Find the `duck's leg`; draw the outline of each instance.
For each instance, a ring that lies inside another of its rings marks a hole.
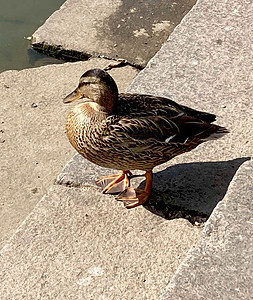
[[[146,183],[145,190],[137,189],[135,189],[131,187],[127,187],[127,189],[121,193],[120,194],[117,198],[118,201],[122,201],[124,204],[126,208],[132,208],[138,206],[142,204],[149,198],[151,191],[152,187],[153,177],[152,170],[148,171],[147,170],[145,176],[146,178]]]
[[[125,190],[129,187],[130,183],[130,176],[132,175],[130,171],[128,170],[126,171],[122,171],[122,173],[113,175],[105,176],[96,181],[96,184],[102,188],[104,190],[101,192],[106,193],[119,193]]]

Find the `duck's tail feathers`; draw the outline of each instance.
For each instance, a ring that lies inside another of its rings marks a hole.
[[[204,141],[214,140],[218,139],[222,137],[228,133],[229,133],[229,129],[228,131],[225,127],[223,127],[216,125],[211,125],[213,126],[215,130],[208,136],[200,139],[202,140],[200,141],[206,142]]]

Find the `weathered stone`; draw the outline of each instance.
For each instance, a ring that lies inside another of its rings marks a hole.
[[[192,226],[185,220],[180,219],[169,221],[154,215],[141,207],[131,210],[127,210],[111,197],[99,194],[94,188],[70,188],[62,186],[54,186],[48,194],[40,202],[12,238],[3,248],[0,254],[0,288],[1,300],[18,299],[109,299],[155,299],[166,286],[170,277],[175,271],[191,245],[198,241],[200,229]]]
[[[191,300],[198,299],[234,299],[247,300],[252,298],[253,292],[253,288],[252,284],[253,280],[253,263],[252,259],[253,255],[253,227],[252,206],[253,184],[253,161],[248,161],[241,166],[234,178],[223,201],[218,204],[214,212],[209,219],[205,226],[202,238],[198,246],[191,249],[186,258],[180,266],[170,283],[166,293],[162,299],[166,300],[173,299],[187,299]]]
[[[191,8],[195,4],[196,0],[179,1],[170,1],[162,0],[156,1],[148,0],[144,1],[106,0],[67,0],[32,36],[32,45],[37,49],[53,56],[67,60],[73,60],[86,59],[92,56],[102,56],[114,59],[124,59],[134,65],[144,67],[148,61],[159,49],[183,17]]]
[[[182,209],[191,211],[190,214],[194,214],[198,212],[202,213],[205,218],[209,216],[219,201],[222,200],[235,173],[241,164],[250,158],[240,158],[229,161],[202,162],[190,163],[185,163],[169,166],[173,162],[157,167],[154,174],[153,194],[150,200],[144,207],[156,213],[165,217],[169,214],[172,208]],[[97,166],[86,160],[81,155],[76,154],[64,168],[62,172],[57,179],[57,183],[67,186],[81,187],[88,186],[96,186],[95,181],[103,176],[117,173],[117,171]],[[131,179],[131,185],[144,188],[145,179],[143,176]],[[143,172],[134,171],[134,174],[143,174]]]

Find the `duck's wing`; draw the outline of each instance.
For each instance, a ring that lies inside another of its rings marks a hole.
[[[133,169],[148,170],[178,155],[193,149],[203,142],[213,137],[218,138],[227,132],[225,128],[213,125],[181,113],[174,117],[150,116],[135,118],[130,118],[115,116],[111,116],[97,125],[97,129],[92,130],[94,134],[93,138],[97,143],[96,147],[102,150],[107,155],[103,158],[109,162],[117,160],[118,164],[117,167],[121,166],[122,169]]]
[[[201,144],[201,139],[205,139],[220,128],[219,126],[207,123],[199,119],[189,116],[182,112],[173,117],[157,116],[133,117],[135,118],[117,116],[107,118],[107,124],[100,124],[100,128],[104,133],[104,139],[108,141],[110,139],[116,143],[124,144],[129,146],[135,143],[147,144],[149,145],[157,143],[167,145],[174,143],[184,144],[194,139],[196,143],[198,138]],[[105,128],[102,130],[103,125]]]
[[[167,118],[159,116],[145,116],[147,117],[131,118],[122,118],[115,124],[110,128],[112,128],[111,135],[119,137],[125,139],[133,140],[141,142],[165,142],[165,140],[174,136],[178,133],[178,129],[176,124],[172,121]]]
[[[178,115],[179,113],[183,113],[187,115],[201,120],[208,123],[215,121],[216,115],[196,110],[179,104],[167,98],[154,96],[150,95],[134,94],[120,94],[119,97],[118,105],[116,108],[118,115],[123,116],[138,117],[143,116],[159,116],[174,117]]]

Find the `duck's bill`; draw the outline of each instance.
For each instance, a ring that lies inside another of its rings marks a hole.
[[[75,90],[64,98],[63,101],[63,103],[70,103],[74,101],[82,98],[83,97],[81,93],[80,93],[78,89]]]

